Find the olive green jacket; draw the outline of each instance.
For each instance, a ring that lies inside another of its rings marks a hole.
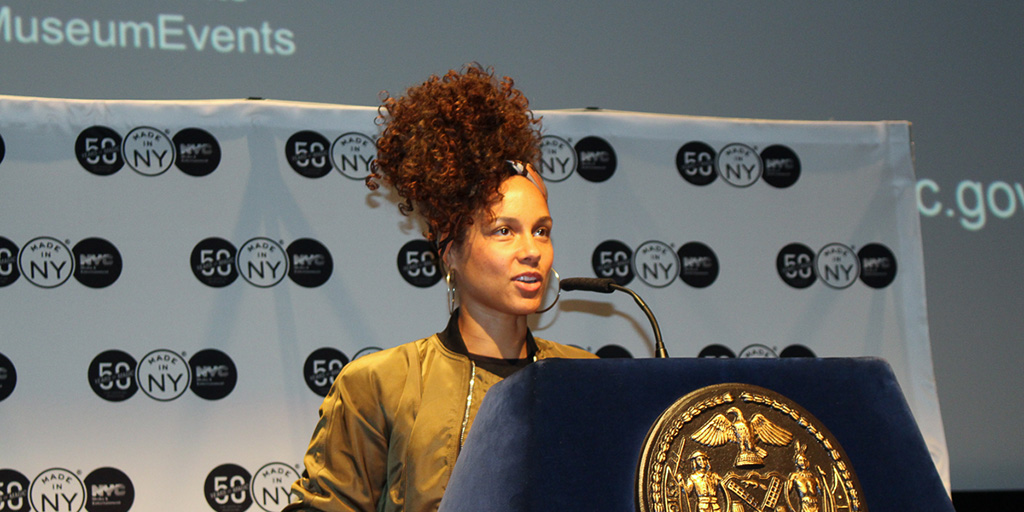
[[[467,356],[452,351],[434,336],[358,358],[344,367],[322,404],[320,417],[304,460],[308,475],[293,484],[292,493],[300,499],[287,507],[285,511],[435,511],[438,507],[463,442],[486,391],[501,378],[476,366]],[[580,349],[534,338],[537,346],[536,358],[594,358],[592,354]]]

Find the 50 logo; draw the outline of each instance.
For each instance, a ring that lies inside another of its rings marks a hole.
[[[348,364],[350,360],[346,354],[332,347],[323,347],[312,352],[305,361],[303,369],[303,379],[310,390],[322,397],[326,397],[332,385],[344,366]],[[365,347],[356,353],[353,359],[382,350],[378,347]]]
[[[199,177],[212,173],[219,165],[221,158],[221,150],[217,139],[207,131],[197,128],[184,128],[171,137],[168,131],[146,126],[133,128],[122,138],[118,132],[106,126],[92,126],[82,131],[76,140],[74,151],[80,165],[90,173],[102,176],[112,175],[120,170],[126,164],[134,171],[145,176],[156,176],[165,173],[173,164],[186,174]]]
[[[341,174],[353,180],[365,180],[371,172],[372,163],[375,158],[377,149],[374,140],[368,136],[357,132],[343,133],[331,142],[318,132],[307,130],[294,133],[286,142],[284,149],[286,160],[295,172],[307,178],[320,178],[325,176],[335,167]]]
[[[799,180],[801,169],[800,161],[794,150],[782,145],[770,145],[759,152],[753,147],[738,143],[729,143],[717,151],[708,144],[698,141],[691,141],[683,145],[676,154],[676,168],[682,178],[693,185],[700,186],[708,185],[720,177],[730,185],[741,188],[749,187],[761,179],[771,186],[777,188],[788,188]]]
[[[720,268],[717,256],[711,248],[700,242],[688,242],[677,249],[672,245],[659,241],[648,241],[643,243],[635,250],[619,240],[607,240],[598,245],[592,253],[592,267],[597,277],[614,279],[617,284],[625,286],[636,277],[646,284],[656,288],[662,288],[670,285],[678,278],[691,287],[702,288],[710,286],[718,277]]]
[[[141,360],[137,361],[128,353],[118,350],[107,350],[96,356],[90,364],[87,375],[90,386],[97,395],[107,401],[118,402],[129,399],[140,389],[149,397],[158,401],[170,401],[176,399],[189,390],[205,400],[218,400],[230,394],[236,385],[238,373],[233,360],[225,353],[215,349],[205,349],[197,352],[186,362],[184,352],[180,354],[166,349],[157,349],[146,354]]]
[[[70,242],[51,237],[44,236],[32,239],[21,248],[7,238],[0,237],[0,288],[17,281],[22,275],[33,285],[43,288],[54,288],[63,284],[73,276],[83,285],[93,288],[102,288],[112,285],[119,277],[124,266],[120,251],[109,241],[99,238],[85,238],[69,249]]]
[[[305,287],[318,287],[329,279],[333,271],[333,259],[329,250],[318,241],[307,238],[295,240],[285,249],[282,242],[263,237],[251,238],[238,249],[228,241],[214,236],[203,240],[196,245],[191,253],[190,266],[195,277],[204,284],[211,287],[224,287],[230,285],[241,275],[244,280],[257,287],[266,288],[278,285],[286,276],[299,285]]]
[[[781,249],[776,258],[776,268],[781,279],[789,286],[800,289],[813,285],[819,278],[828,286],[835,289],[846,289],[859,279],[866,285],[872,288],[884,288],[894,281],[897,270],[897,262],[893,253],[885,245],[870,243],[855,251],[854,247],[838,243],[827,244],[816,253],[805,245],[798,243],[791,243]]]
[[[399,273],[406,282],[414,286],[422,288],[428,288],[439,282],[443,275],[442,267],[438,262],[438,256],[432,245],[426,240],[418,239],[407,242],[400,248],[397,258],[397,265]]]

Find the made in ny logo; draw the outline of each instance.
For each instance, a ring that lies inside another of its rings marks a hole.
[[[262,288],[274,287],[287,277],[300,286],[311,288],[323,285],[332,276],[334,263],[330,251],[319,241],[308,238],[297,239],[284,248],[284,242],[264,237],[256,237],[248,240],[237,249],[232,243],[222,238],[212,237],[203,240],[194,247],[190,259],[190,267],[195,277],[205,285],[216,288],[229,286],[240,276],[251,285]]]
[[[705,288],[713,284],[719,275],[720,267],[717,255],[710,247],[700,242],[692,241],[676,248],[675,245],[655,240],[644,242],[635,249],[618,240],[606,240],[597,246],[592,254],[592,267],[596,277],[613,279],[617,284],[624,286],[628,284],[635,278],[654,288],[664,288],[674,283],[677,279],[694,288]]]
[[[103,176],[112,175],[127,166],[137,173],[146,176],[159,176],[174,166],[187,175],[198,177],[209,175],[216,170],[221,160],[221,149],[216,137],[201,128],[184,128],[172,136],[169,131],[146,126],[130,129],[123,138],[117,131],[105,126],[91,126],[80,133],[76,140],[74,149],[76,157],[83,168],[93,174]]]
[[[97,396],[111,402],[120,402],[129,399],[141,389],[144,394],[155,400],[165,402],[177,399],[189,390],[201,398],[208,400],[219,400],[229,395],[237,385],[238,373],[232,358],[222,351],[211,349],[200,350],[186,360],[187,352],[180,353],[165,349],[153,350],[138,360],[126,352],[114,349],[105,351],[94,357],[88,369],[87,377],[90,386]]]
[[[787,188],[799,181],[801,166],[799,158],[793,150],[783,145],[771,145],[758,152],[755,146],[738,143],[727,144],[718,151],[708,144],[700,141],[691,141],[683,145],[676,153],[676,168],[682,178],[689,183],[696,186],[706,186],[720,178],[734,187],[746,188],[761,180],[774,188]]]
[[[897,269],[897,260],[889,248],[879,243],[869,243],[859,249],[839,243],[831,243],[824,246],[816,252],[807,246],[799,243],[791,243],[781,249],[776,258],[776,267],[779,277],[789,286],[799,289],[808,288],[820,279],[827,286],[834,289],[846,289],[859,280],[869,287],[878,289],[887,287],[895,280]]]
[[[0,236],[0,287],[4,287],[16,282],[22,275],[30,283],[41,288],[57,288],[73,277],[82,284],[91,288],[104,288],[114,283],[120,277],[123,267],[123,262],[120,252],[111,242],[101,238],[86,238],[69,248],[70,241],[66,240],[62,241],[54,237],[42,236],[29,241],[21,248],[11,240]]]
[[[84,509],[90,512],[126,512],[130,510],[135,498],[134,486],[129,476],[119,469],[112,467],[104,467],[93,470],[82,480],[80,476],[82,472],[56,467],[43,471],[30,481],[23,473],[14,469],[0,469],[0,511],[30,511],[41,512],[46,511],[77,512]]]
[[[372,163],[376,156],[377,147],[373,138],[358,132],[349,132],[341,134],[331,142],[324,136],[316,131],[304,130],[290,136],[285,145],[284,152],[286,160],[293,170],[300,175],[309,178],[321,178],[329,174],[332,169],[336,169],[345,177],[355,180],[364,180],[372,173]]]
[[[584,179],[592,182],[604,182],[611,178],[617,170],[617,155],[611,144],[605,139],[595,136],[585,136],[574,143],[571,137],[565,138],[554,135],[546,135],[541,138],[540,149],[541,154],[537,169],[544,181],[555,182],[565,181],[575,173]]]

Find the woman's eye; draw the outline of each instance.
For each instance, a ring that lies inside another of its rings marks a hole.
[[[544,227],[540,228],[535,229],[535,236],[539,236],[546,237],[550,235],[550,228]]]
[[[506,236],[510,234],[511,230],[507,227],[501,227],[496,230],[495,233],[502,236]]]

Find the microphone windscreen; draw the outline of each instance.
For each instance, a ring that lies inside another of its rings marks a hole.
[[[603,293],[612,293],[615,289],[611,286],[615,284],[614,279],[608,278],[590,278],[573,277],[560,280],[560,288],[565,291],[582,290]]]

